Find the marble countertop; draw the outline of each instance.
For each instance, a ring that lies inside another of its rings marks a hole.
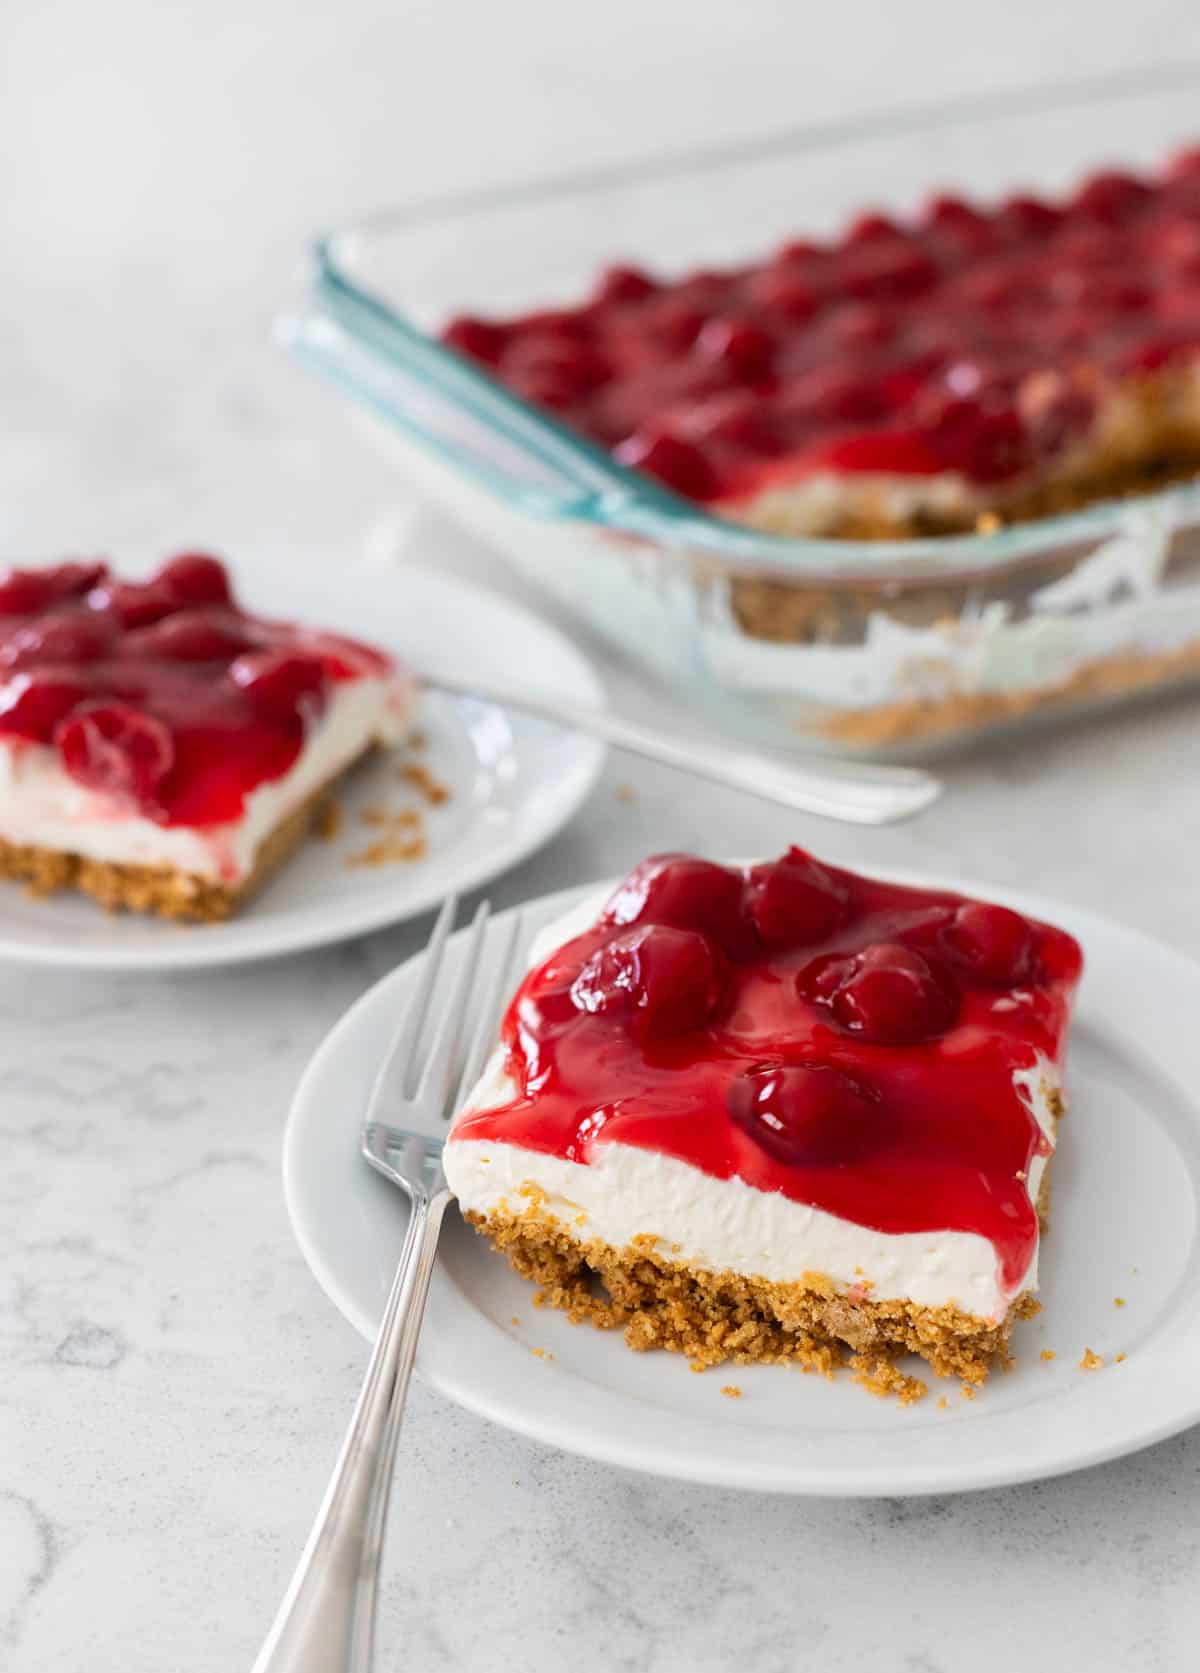
[[[376,201],[699,142],[713,129],[711,65],[722,63],[721,131],[741,135],[796,121],[792,64],[815,51],[810,24],[766,3],[724,9],[701,46],[680,3],[566,14],[539,0],[469,14],[476,49],[461,52],[466,5],[228,8],[122,1],[62,25],[66,7],[12,8],[0,21],[0,223],[8,234],[1,334],[0,548],[6,554],[210,543],[233,551],[288,547],[313,564],[356,561],[371,529],[392,528],[404,491],[330,400],[282,361],[267,335],[309,230]],[[221,974],[109,978],[0,967],[0,1665],[14,1673],[212,1673],[250,1664],[306,1532],[358,1388],[366,1349],[319,1293],[291,1240],[278,1180],[281,1128],[298,1074],[327,1029],[363,988],[421,943],[420,924],[312,955]],[[719,1669],[937,1673],[1061,1665],[1151,1673],[1190,1666],[1200,1628],[1200,1429],[1119,1463],[1041,1485],[956,1498],[862,1503],[770,1500],[636,1477],[543,1449],[475,1418],[416,1385],[402,1442],[381,1609],[381,1668],[663,1673]],[[948,797],[933,817],[880,833],[825,828],[615,757],[587,808],[551,846],[491,889],[499,904],[620,869],[651,848],[771,849],[797,838],[852,864],[896,864],[1028,887],[1113,914],[1191,953],[1200,951],[1195,705],[1177,700],[947,764]],[[1105,12],[1073,3],[1015,19],[930,2],[893,11],[849,2],[822,18],[822,76],[806,87],[806,116],[867,109],[920,97],[1115,69],[1178,54],[1192,17],[1185,0]],[[525,596],[491,556],[411,507],[403,510],[404,550]],[[616,703],[647,702],[630,672],[601,658]],[[876,43],[869,62],[853,46],[869,19]]]

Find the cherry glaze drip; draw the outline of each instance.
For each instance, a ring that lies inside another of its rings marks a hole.
[[[904,888],[828,867],[793,848],[777,862],[741,873],[682,856],[658,856],[630,874],[596,925],[559,949],[523,981],[503,1023],[509,1070],[521,1092],[514,1102],[460,1118],[454,1137],[502,1142],[587,1164],[604,1143],[616,1142],[666,1154],[721,1179],[732,1177],[886,1233],[963,1230],[991,1240],[1006,1287],[1018,1285],[1036,1246],[1037,1220],[1023,1180],[1044,1136],[1012,1077],[1043,1057],[1059,1062],[1082,955],[1076,941],[1059,929],[949,893]],[[796,906],[789,941],[764,940],[755,923],[773,873],[792,881]],[[857,1003],[838,1003],[865,969],[892,988],[859,987]],[[809,939],[800,918],[806,901],[811,910]]]
[[[683,496],[704,502],[735,501],[818,470],[919,475],[956,470],[979,484],[1006,482],[1034,470],[1088,430],[1104,392],[1116,381],[1200,355],[1200,153],[1199,149],[1182,154],[1155,180],[1108,172],[1095,175],[1062,203],[1019,195],[986,210],[952,197],[935,198],[909,223],[862,215],[833,243],[790,242],[753,267],[662,281],[627,266],[604,273],[585,304],[502,321],[463,316],[448,323],[442,339],[528,399]]]
[[[251,616],[236,605],[223,564],[206,554],[184,554],[170,560],[147,582],[120,582],[103,562],[0,572],[0,737],[18,746],[55,748],[68,774],[125,808],[165,826],[207,827],[236,821],[254,787],[286,774],[299,756],[309,724],[318,716],[334,686],[364,676],[390,673],[393,665],[384,654],[346,638]]]

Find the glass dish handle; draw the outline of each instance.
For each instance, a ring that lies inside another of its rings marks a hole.
[[[327,279],[320,297],[308,310],[281,321],[280,334],[289,352],[349,396],[376,412],[495,494],[540,517],[598,521],[633,533],[666,507],[677,514],[681,503],[651,482],[621,468],[605,452],[569,434],[407,322],[372,307],[367,299],[333,293]]]

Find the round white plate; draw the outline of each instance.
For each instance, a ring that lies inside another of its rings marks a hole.
[[[142,970],[218,965],[269,957],[348,938],[414,915],[515,865],[554,835],[586,799],[604,763],[602,744],[491,704],[428,694],[417,720],[428,746],[414,755],[452,794],[436,808],[398,780],[396,756],[377,757],[355,773],[338,795],[343,817],[334,842],[309,841],[239,916],[226,923],[193,926],[133,915],[110,916],[84,897],[65,893],[38,900],[15,884],[0,883],[0,958],[76,968]],[[588,705],[605,701],[591,665],[571,642],[539,618],[502,599],[419,568],[344,567],[326,572],[258,564],[232,567],[239,599],[251,610],[343,631],[390,649],[417,667],[455,669],[501,682],[517,673],[539,688]],[[370,806],[421,808],[428,845],[426,858],[372,866],[347,864],[378,833],[360,823],[359,811]]]
[[[720,1367],[697,1377],[677,1355],[631,1353],[618,1335],[572,1325],[560,1313],[533,1309],[533,1291],[452,1211],[448,1216],[421,1339],[419,1367],[435,1386],[468,1408],[537,1440],[604,1461],[701,1483],[801,1494],[866,1496],[949,1492],[1041,1478],[1110,1459],[1157,1441],[1200,1419],[1200,1250],[1196,1240],[1200,1168],[1200,967],[1149,939],[1090,914],[1020,893],[975,889],[1070,929],[1085,945],[1087,968],[1072,1040],[1070,1111],[1055,1164],[1052,1225],[1043,1247],[1041,1316],[1016,1327],[1014,1370],[993,1376],[974,1401],[963,1400],[957,1382],[930,1378],[930,1395],[909,1409],[871,1397],[843,1373],[831,1382],[784,1366]],[[306,1260],[332,1301],[364,1335],[374,1335],[401,1242],[406,1212],[401,1195],[359,1160],[358,1125],[376,1068],[396,1029],[413,962],[380,981],[340,1021],[314,1057],[294,1099],[284,1146],[284,1185],[292,1223]],[[581,891],[568,891],[526,908],[529,934],[565,910]],[[1105,1357],[1099,1371],[1079,1368],[1086,1348]],[[740,1400],[721,1397],[727,1383],[742,1389]]]

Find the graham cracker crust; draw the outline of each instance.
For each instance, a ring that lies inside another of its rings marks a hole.
[[[505,1255],[519,1275],[539,1285],[536,1304],[559,1308],[574,1322],[623,1331],[626,1344],[637,1352],[658,1348],[685,1355],[697,1371],[724,1363],[798,1363],[803,1369],[829,1374],[849,1356],[857,1379],[876,1392],[918,1398],[917,1388],[890,1363],[905,1352],[921,1356],[938,1376],[957,1376],[970,1385],[981,1384],[994,1364],[1005,1362],[1013,1322],[1036,1312],[1039,1304],[1029,1296],[1019,1297],[1003,1320],[993,1324],[951,1306],[928,1308],[903,1300],[871,1301],[866,1284],[849,1293],[823,1274],[808,1271],[798,1281],[782,1283],[728,1272],[715,1272],[670,1260],[652,1234],[638,1238],[621,1250],[598,1239],[575,1239],[543,1204],[541,1191],[527,1186],[528,1204],[519,1212],[467,1213],[465,1217]]]
[[[0,841],[0,877],[25,882],[34,894],[41,896],[72,888],[90,896],[110,912],[127,911],[156,915],[177,921],[204,923],[224,921],[237,912],[280,869],[322,820],[335,785],[373,751],[373,745],[309,796],[297,809],[280,821],[261,843],[251,873],[235,886],[170,867],[101,862],[73,853]]]
[[[901,701],[860,710],[842,710],[826,717],[819,730],[831,740],[864,749],[915,743],[934,743],[963,734],[1012,723],[1028,716],[1160,690],[1200,677],[1200,645],[1198,641],[1170,654],[1142,655],[1131,652],[1084,665],[1063,681],[1012,692],[956,693],[942,697]]]

